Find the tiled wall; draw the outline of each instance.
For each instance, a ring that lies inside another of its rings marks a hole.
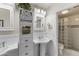
[[[79,50],[79,42],[78,44],[79,40],[79,15],[72,15],[74,16],[65,17],[69,20],[68,21],[67,24],[68,22],[67,26],[63,25],[64,26],[64,38],[63,37],[64,40],[63,41],[65,45],[65,47],[74,48],[72,49]],[[67,32],[69,33],[66,32],[65,31],[69,31]],[[66,35],[65,36],[66,33],[68,34]],[[64,19],[65,19],[65,18],[64,17]],[[68,27],[68,30],[67,29]],[[62,31],[62,30],[61,29],[61,31]],[[60,39],[61,39],[61,38],[60,37]],[[67,45],[67,46],[66,47],[66,45]]]

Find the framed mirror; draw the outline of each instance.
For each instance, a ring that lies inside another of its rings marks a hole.
[[[42,26],[42,18],[40,17],[35,18],[37,19],[36,24],[36,28],[41,28]]]
[[[5,9],[1,8],[0,9],[0,27],[9,27],[10,25],[10,10]]]
[[[2,29],[3,28],[7,30],[7,29],[14,29],[14,10],[13,7],[5,4],[0,4],[0,29]],[[6,28],[8,28],[6,29]]]
[[[41,15],[37,14],[35,17],[34,24],[34,30],[42,30],[44,26],[43,27],[44,23],[44,17]]]

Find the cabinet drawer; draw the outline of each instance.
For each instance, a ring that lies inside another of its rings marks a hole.
[[[32,36],[27,36],[29,37],[25,36],[21,36],[23,37],[20,37],[19,48],[19,55],[22,56],[33,56],[33,40]]]
[[[21,53],[20,56],[33,56],[33,53],[25,52],[23,53]]]
[[[33,45],[27,45],[23,44],[19,46],[20,50],[19,48],[19,54],[23,56],[28,55],[26,56],[31,55],[32,57],[33,53]]]
[[[30,44],[24,43],[20,43],[22,44],[19,44],[20,49],[27,49],[28,47],[29,50],[33,48],[33,43],[28,43]]]
[[[33,38],[31,37],[27,38],[29,37],[23,37],[25,38],[20,38],[20,43],[32,43],[33,42]]]

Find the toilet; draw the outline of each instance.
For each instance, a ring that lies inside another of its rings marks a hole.
[[[63,55],[63,53],[64,45],[61,43],[58,44],[58,48],[59,52],[58,50],[59,54],[59,55]]]

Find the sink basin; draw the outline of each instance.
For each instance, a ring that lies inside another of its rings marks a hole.
[[[43,43],[47,43],[51,40],[49,38],[45,38],[39,39],[37,38],[33,40],[35,44],[36,42],[36,44]]]

